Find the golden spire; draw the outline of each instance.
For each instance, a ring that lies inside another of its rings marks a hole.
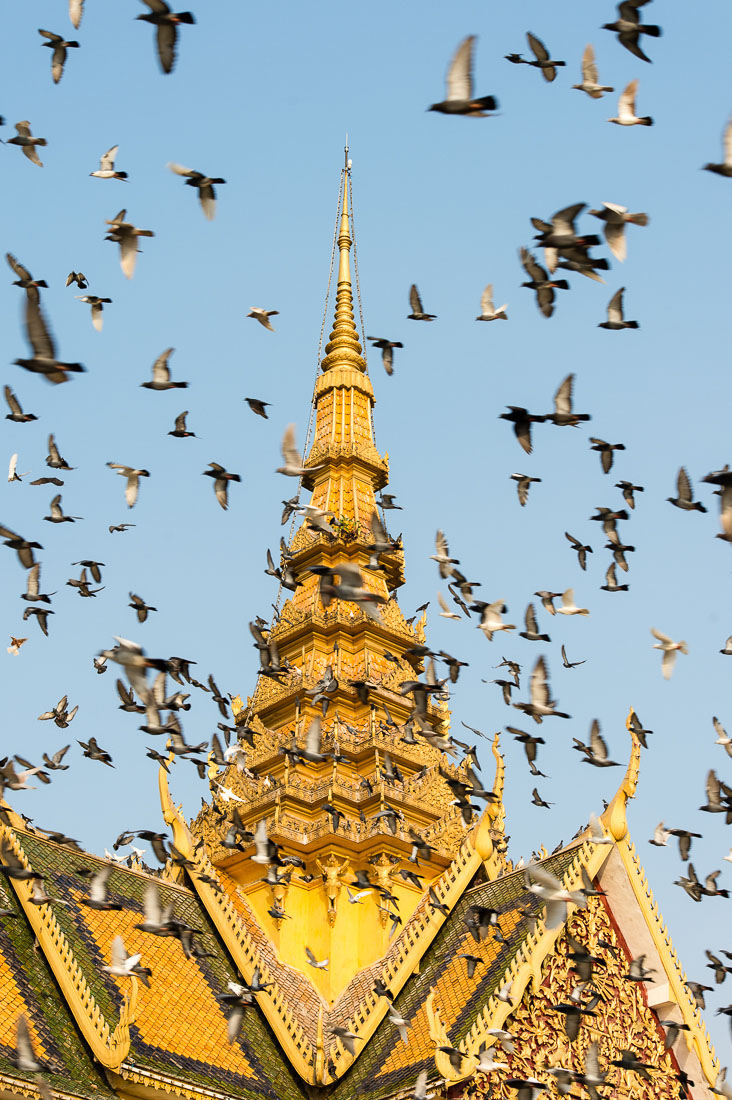
[[[347,158],[349,146],[346,146],[346,164],[342,171],[342,205],[340,225],[337,241],[339,252],[339,261],[334,322],[329,341],[325,348],[326,354],[321,363],[321,369],[325,372],[337,367],[354,367],[362,372],[366,372],[366,364],[361,354],[362,350],[358,337],[354,316],[350,263],[351,238],[348,212],[349,198],[350,163]]]

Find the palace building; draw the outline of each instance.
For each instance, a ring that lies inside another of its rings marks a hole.
[[[376,493],[388,484],[388,458],[377,451],[373,431],[374,396],[354,317],[351,269],[352,223],[346,167],[339,202],[335,319],[313,394],[312,427],[302,483],[321,522],[297,521],[282,557],[281,607],[270,627],[253,625],[262,671],[252,695],[232,703],[241,750],[228,767],[209,757],[209,802],[190,823],[174,803],[175,765],[159,771],[159,788],[172,857],[159,875],[138,864],[110,867],[107,907],[89,906],[88,875],[111,864],[45,838],[5,804],[0,823],[0,861],[11,870],[0,882],[0,1096],[77,1098],[337,1100],[411,1097],[419,1075],[427,1073],[427,1095],[515,1097],[519,1084],[535,1078],[550,1095],[709,1100],[720,1066],[629,835],[625,809],[638,781],[640,746],[631,726],[628,770],[598,825],[528,868],[514,867],[506,852],[503,760],[497,734],[492,744],[494,775],[466,813],[475,774],[452,748],[448,703],[424,663],[426,618],[405,620],[395,594],[405,579],[402,547],[383,532]],[[572,896],[562,920],[549,919],[537,887],[546,881],[546,871]],[[115,976],[107,972],[117,936],[152,975]],[[18,1020],[24,1018],[41,1075],[17,1055]],[[589,1049],[597,1050],[601,1081],[579,1081]],[[31,871],[43,876],[50,902],[34,902]],[[337,579],[350,594],[358,572],[365,590],[357,600],[338,599]],[[161,910],[156,933],[143,929],[158,898]],[[482,1050],[505,1068],[476,1071]],[[643,981],[629,968],[642,955]]]

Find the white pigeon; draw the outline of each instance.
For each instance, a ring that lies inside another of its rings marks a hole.
[[[573,588],[569,588],[562,593],[562,606],[556,608],[557,614],[570,615],[590,615],[589,609],[580,608],[575,605],[574,592]]]
[[[114,164],[119,146],[115,145],[100,157],[100,168],[90,173],[90,176],[105,179],[116,179],[126,181],[128,174],[125,172],[119,172],[115,170]]]
[[[686,641],[675,642],[668,636],[654,628],[651,628],[651,632],[654,637],[658,639],[658,643],[653,644],[653,648],[659,649],[663,651],[662,665],[662,673],[665,679],[670,679],[676,660],[679,651],[688,655],[688,649]]]
[[[653,119],[648,116],[638,117],[635,112],[635,104],[636,94],[639,82],[637,78],[627,85],[619,97],[618,110],[618,117],[608,119],[609,122],[624,126],[642,125],[647,126],[653,125]]]
[[[507,303],[495,308],[493,300],[493,288],[492,284],[487,284],[484,290],[481,299],[481,313],[475,320],[488,322],[498,319],[502,319],[509,320],[506,313],[507,307]]]

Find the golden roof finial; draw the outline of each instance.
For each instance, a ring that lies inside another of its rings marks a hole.
[[[641,745],[633,725],[634,710],[632,706],[625,724],[632,740],[631,755],[625,775],[614,797],[601,818],[616,841],[623,839],[627,832],[627,820],[626,811],[628,799],[634,798],[639,776]]]
[[[366,364],[361,354],[362,349],[359,341],[354,317],[350,262],[350,251],[352,243],[349,220],[349,197],[350,163],[346,136],[345,157],[345,165],[342,171],[342,201],[340,225],[337,240],[339,252],[339,260],[334,323],[326,349],[326,355],[321,364],[321,370],[327,371],[337,367],[354,367],[362,372],[366,372]]]

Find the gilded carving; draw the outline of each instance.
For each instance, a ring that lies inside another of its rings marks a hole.
[[[327,902],[327,911],[329,924],[333,927],[337,914],[337,903],[338,897],[344,884],[343,877],[350,867],[350,860],[346,859],[342,862],[331,852],[323,864],[317,856],[315,862],[321,872],[323,880],[323,887]]]

